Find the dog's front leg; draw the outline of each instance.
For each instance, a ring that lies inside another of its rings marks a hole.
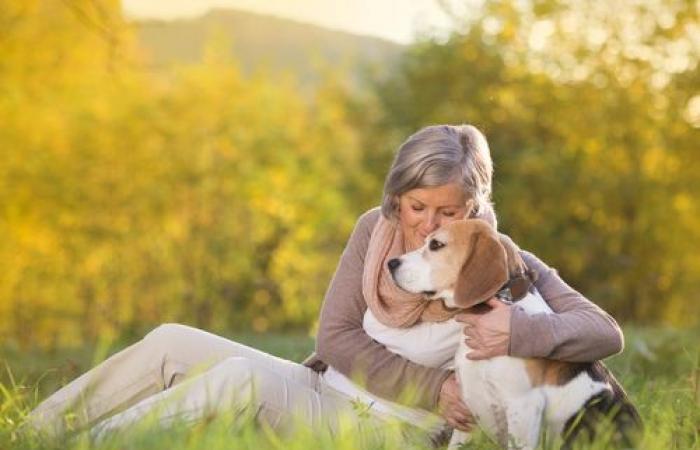
[[[508,401],[506,414],[507,418],[508,432],[508,440],[507,449],[529,450],[536,448],[538,444],[543,414],[546,403],[546,399],[543,393],[538,390],[533,390],[525,395],[516,397]]]

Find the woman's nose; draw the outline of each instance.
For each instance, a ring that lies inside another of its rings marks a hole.
[[[433,231],[439,227],[439,220],[436,214],[429,214],[425,224],[424,225],[424,230],[428,232],[429,233]]]

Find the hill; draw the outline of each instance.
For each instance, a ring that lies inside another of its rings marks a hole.
[[[375,37],[361,36],[276,17],[228,9],[215,9],[201,17],[169,21],[151,20],[134,22],[140,46],[144,50],[148,67],[154,70],[164,70],[175,64],[193,64],[201,61],[208,43],[213,40],[230,48],[231,55],[238,61],[245,74],[261,68],[275,72],[291,71],[305,83],[317,81],[319,64],[335,66],[342,64],[353,68],[352,78],[357,78],[359,68],[367,65],[388,68],[395,62],[403,49],[401,45]]]

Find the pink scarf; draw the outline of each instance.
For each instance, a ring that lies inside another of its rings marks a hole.
[[[363,294],[368,306],[379,322],[385,325],[398,328],[409,327],[420,321],[441,322],[453,317],[459,310],[446,308],[442,301],[429,300],[420,294],[412,294],[401,289],[395,284],[387,265],[388,260],[406,253],[403,234],[400,226],[388,220],[381,215],[372,232],[366,256],[363,274]]]

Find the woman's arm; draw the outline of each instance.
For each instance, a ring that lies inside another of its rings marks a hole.
[[[611,316],[564,282],[555,269],[548,266],[531,253],[522,251],[521,255],[529,268],[537,272],[538,278],[535,285],[544,299],[556,314],[538,314],[530,316],[515,305],[512,309],[510,324],[510,342],[509,355],[521,357],[540,357],[575,362],[582,362],[600,360],[622,351],[624,341],[621,329]]]
[[[345,375],[357,379],[366,380],[366,388],[372,393],[392,401],[406,401],[399,396],[410,389],[415,396],[412,400],[413,405],[429,410],[435,409],[442,384],[451,372],[446,370],[421,366],[387,350],[384,346],[371,339],[364,330],[362,325],[365,311],[367,307],[362,292],[362,277],[365,257],[371,232],[379,217],[380,212],[378,208],[367,212],[359,219],[343,253],[324,300],[316,342],[316,356]]]

